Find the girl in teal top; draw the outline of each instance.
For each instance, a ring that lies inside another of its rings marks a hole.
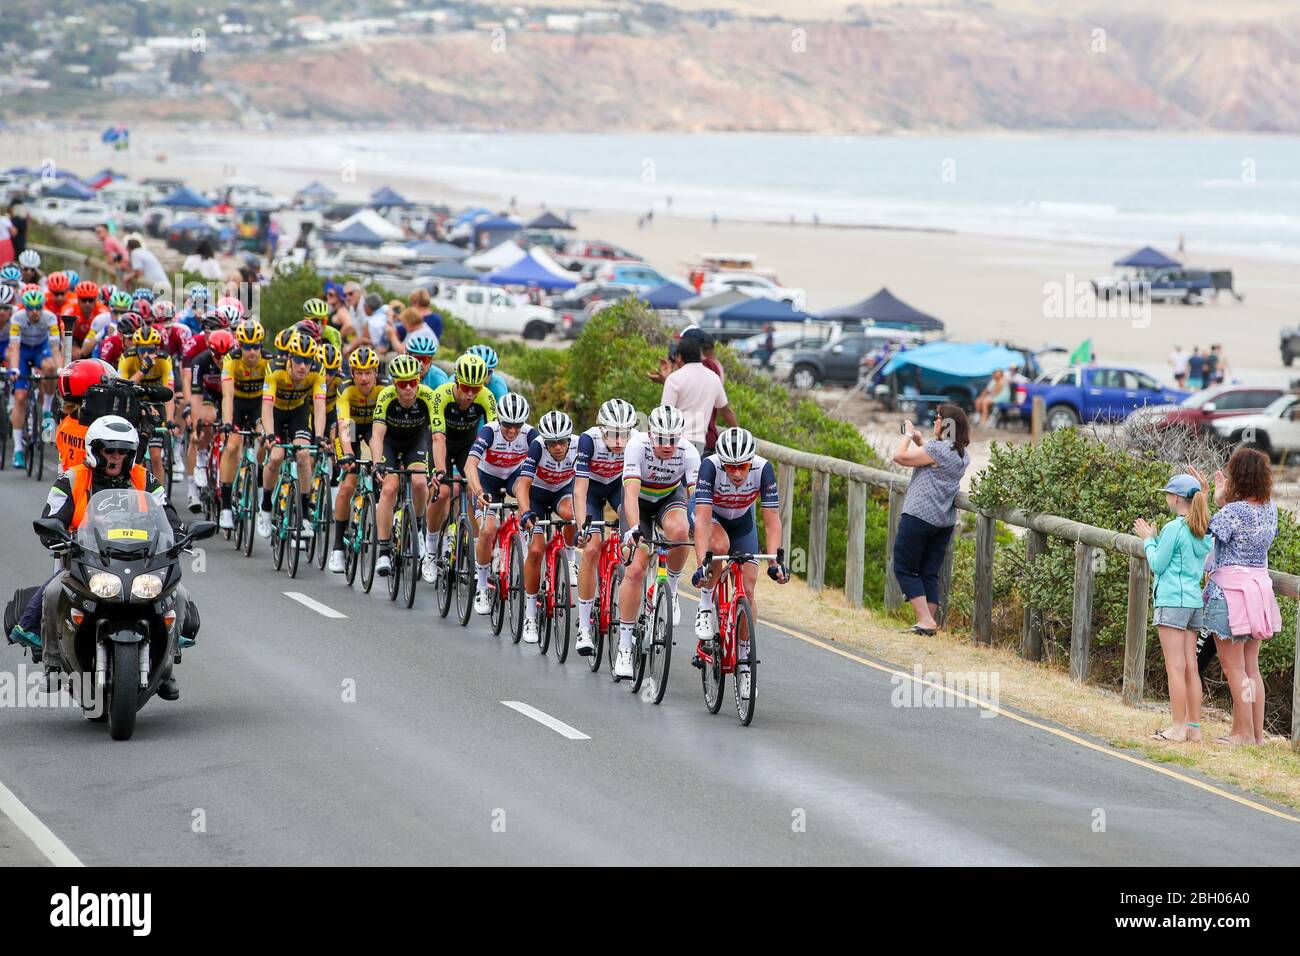
[[[1173,725],[1153,735],[1153,739],[1176,742],[1199,741],[1201,737],[1199,717],[1202,693],[1196,653],[1197,634],[1202,624],[1202,583],[1205,561],[1212,547],[1212,538],[1207,533],[1209,521],[1208,503],[1199,481],[1190,475],[1180,474],[1171,478],[1164,489],[1168,508],[1179,517],[1163,525],[1157,539],[1153,527],[1141,518],[1134,523],[1134,532],[1142,539],[1147,560],[1154,577],[1155,607],[1154,622],[1157,626],[1166,666]]]

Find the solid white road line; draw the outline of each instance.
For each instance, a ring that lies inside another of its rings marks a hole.
[[[34,815],[4,784],[0,782],[0,811],[16,825],[54,866],[83,867],[84,865],[67,846]]]
[[[501,701],[502,704],[544,725],[571,740],[586,740],[591,738],[565,723],[525,703],[516,701]]]
[[[334,619],[346,619],[347,615],[335,610],[320,602],[300,592],[283,592],[285,596],[300,603],[327,618]]]

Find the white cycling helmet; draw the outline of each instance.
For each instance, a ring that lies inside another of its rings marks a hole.
[[[630,403],[624,400],[615,398],[605,402],[600,406],[597,416],[597,424],[601,429],[616,431],[624,431],[633,429],[637,422],[635,409]]]
[[[15,291],[13,287],[6,285],[0,285],[0,307],[13,305],[15,298]]]
[[[569,415],[561,411],[551,411],[542,417],[538,425],[538,429],[540,436],[544,442],[563,441],[572,437],[572,421]]]
[[[723,431],[718,437],[716,444],[716,452],[721,462],[727,465],[742,464],[752,461],[756,450],[756,443],[752,434],[743,428],[731,427]]]
[[[18,259],[18,264],[25,269],[39,269],[41,262],[41,257],[36,251],[28,249],[19,254]]]
[[[655,408],[650,414],[648,424],[648,430],[651,436],[674,436],[679,437],[684,433],[685,425],[685,418],[682,412],[674,406],[668,405],[662,405]]]
[[[507,425],[524,425],[527,421],[530,414],[530,407],[526,398],[518,393],[511,392],[502,397],[497,408],[498,418],[501,423]]]
[[[119,450],[134,454],[138,446],[138,436],[136,430],[124,417],[110,415],[98,418],[88,427],[84,437],[85,447],[84,463],[94,470],[100,463],[96,453],[101,450]]]

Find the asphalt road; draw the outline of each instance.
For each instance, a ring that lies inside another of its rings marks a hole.
[[[698,672],[688,666],[694,605],[686,599],[669,688],[662,706],[647,704],[573,654],[566,665],[491,634],[483,618],[463,629],[436,616],[433,591],[424,585],[411,612],[389,602],[379,579],[371,595],[347,587],[343,577],[305,567],[296,581],[273,571],[264,541],[247,560],[220,537],[208,542],[205,571],[184,578],[204,613],[199,643],[178,669],[182,699],[147,703],[132,741],[119,744],[73,709],[0,708],[0,783],[83,863],[95,864],[915,864],[1255,865],[1293,863],[1300,848],[1300,825],[1097,749],[974,707],[895,707],[892,675],[765,626],[761,628],[761,695],[754,725],[740,728],[729,696],[717,717],[703,707]],[[46,489],[7,470],[0,474],[0,512],[10,517],[0,556],[3,591],[35,581],[49,564],[30,528]],[[0,863],[46,862],[39,842],[0,813]],[[573,740],[501,702],[523,702],[588,736]],[[347,616],[331,619],[288,598],[285,591],[300,592]],[[29,664],[16,647],[0,646],[0,673]]]

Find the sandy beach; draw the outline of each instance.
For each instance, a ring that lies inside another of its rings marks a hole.
[[[640,229],[636,213],[600,210],[600,195],[592,195],[589,211],[573,215],[582,237],[607,239],[634,250],[666,274],[682,276],[687,262],[700,252],[726,251],[752,253],[785,284],[806,289],[809,309],[822,309],[854,302],[885,286],[905,301],[944,320],[953,339],[1004,339],[1023,346],[1060,345],[1071,349],[1090,336],[1099,361],[1136,366],[1169,381],[1167,357],[1175,343],[1188,348],[1221,342],[1234,377],[1250,382],[1289,382],[1278,352],[1278,329],[1300,322],[1300,267],[1285,262],[1198,253],[1195,236],[1186,238],[1185,255],[1190,264],[1232,269],[1242,303],[1225,295],[1206,306],[1154,305],[1149,316],[1128,314],[1104,317],[1093,314],[1088,279],[1111,272],[1109,261],[1128,250],[1088,244],[1021,240],[958,233],[797,225],[687,218],[656,209],[652,224]],[[223,132],[221,156],[197,147],[215,134],[138,131],[129,153],[113,152],[88,131],[45,131],[21,137],[0,131],[0,152],[8,163],[40,164],[48,158],[84,175],[107,165],[132,177],[175,176],[205,190],[239,177],[286,195],[318,178],[346,199],[363,198],[380,185],[389,185],[413,199],[444,202],[454,207],[473,202],[504,210],[510,195],[461,193],[419,174],[368,176],[363,166],[346,183],[336,170],[331,178],[310,158],[277,151],[275,133]],[[1151,243],[1174,254],[1178,236],[1151,236]],[[539,207],[520,203],[519,214],[530,216]]]

